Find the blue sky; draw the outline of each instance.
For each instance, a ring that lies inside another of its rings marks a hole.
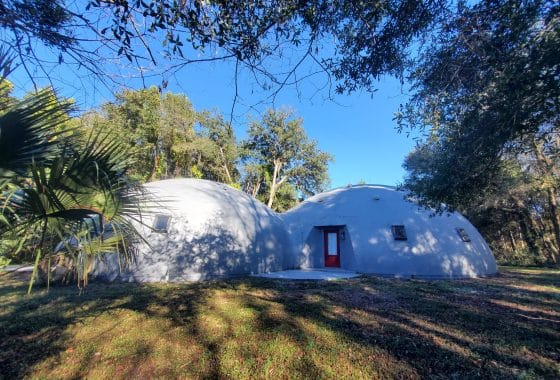
[[[331,187],[337,187],[361,181],[378,184],[394,185],[402,181],[404,173],[401,162],[414,145],[414,141],[405,135],[396,133],[393,114],[407,98],[405,90],[398,80],[384,77],[377,85],[378,91],[373,94],[361,93],[334,96],[333,100],[327,98],[328,90],[317,91],[326,81],[321,75],[300,82],[297,88],[293,86],[284,87],[273,103],[259,104],[269,93],[262,91],[255,83],[254,79],[246,73],[241,73],[238,78],[238,91],[239,97],[234,110],[233,125],[239,140],[244,137],[249,118],[256,118],[269,107],[291,107],[304,121],[304,126],[309,136],[317,141],[321,149],[332,154],[335,158],[330,167]],[[169,82],[168,91],[187,94],[196,109],[216,109],[229,119],[235,93],[233,64],[227,63],[205,63],[187,67],[172,75],[165,77]],[[59,95],[74,98],[82,110],[112,99],[111,93],[92,78],[81,79],[73,78],[70,71],[61,66],[51,72]],[[18,68],[11,78],[15,82],[20,96],[23,89],[32,90],[32,84],[26,78],[22,68]],[[130,80],[126,83],[133,88],[140,88],[142,84],[136,80]],[[163,77],[153,77],[146,84],[160,84]],[[47,84],[38,80],[39,85]]]
[[[311,138],[317,140],[321,149],[334,155],[335,159],[330,166],[331,187],[338,187],[361,181],[378,184],[395,185],[402,181],[404,173],[402,165],[405,156],[413,147],[415,142],[404,134],[397,133],[393,116],[399,105],[407,100],[405,90],[397,79],[385,77],[378,84],[378,90],[374,94],[364,93],[337,96],[332,100],[326,99],[327,91],[316,92],[316,87],[322,84],[324,78],[318,77],[301,82],[297,90],[293,87],[284,87],[274,103],[274,107],[291,107],[304,121],[304,127]],[[218,109],[229,119],[235,93],[233,67],[226,64],[208,64],[195,67],[188,71],[181,72],[169,80],[168,90],[185,93],[191,99],[196,109]],[[238,92],[241,98],[235,105],[233,124],[238,138],[244,138],[248,117],[256,117],[272,104],[261,104],[251,107],[255,103],[265,98],[267,93],[261,93],[248,76],[240,75],[238,82]]]

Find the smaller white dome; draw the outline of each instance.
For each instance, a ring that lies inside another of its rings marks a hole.
[[[405,193],[386,186],[374,185],[360,185],[337,189],[314,196],[282,215],[292,240],[294,248],[294,260],[298,260],[301,267],[320,267],[324,265],[324,236],[322,231],[326,229],[340,231],[340,267],[364,273],[403,276],[443,277],[450,278],[471,277],[495,274],[497,269],[492,252],[475,227],[459,213],[437,215],[405,198]],[[394,235],[399,232],[406,234],[406,240],[400,240]]]

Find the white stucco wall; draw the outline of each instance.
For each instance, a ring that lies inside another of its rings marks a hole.
[[[109,258],[109,263],[99,263],[94,275],[112,280],[117,276],[126,281],[138,281],[142,282],[199,280],[218,277],[268,272],[291,268],[295,265],[289,261],[291,246],[286,230],[281,219],[267,207],[247,194],[216,182],[194,179],[173,179],[149,183],[145,185],[153,200],[149,202],[148,212],[143,214],[143,223],[152,227],[156,214],[171,215],[168,233],[155,232],[144,226],[138,225],[138,229],[149,243],[151,248],[144,244],[140,245],[137,263],[120,274],[117,267]]]
[[[404,199],[404,194],[389,187],[370,185],[365,185],[332,190],[310,198],[295,208],[281,215],[288,229],[293,245],[292,260],[296,260],[302,268],[319,267],[324,265],[323,240],[322,231],[313,226],[344,225],[345,239],[341,241],[341,267],[365,273],[402,276],[417,276],[450,278],[471,277],[495,274],[497,269],[493,254],[480,234],[468,220],[458,213],[438,215]],[[395,241],[391,231],[391,225],[405,225],[408,239],[404,241]],[[462,228],[468,233],[471,242],[463,242],[455,228]]]
[[[336,189],[310,198],[295,208],[283,214],[276,214],[263,204],[245,193],[216,182],[193,179],[175,179],[147,183],[144,188],[151,194],[147,213],[142,214],[145,225],[153,226],[155,214],[171,215],[169,230],[165,233],[152,231],[144,226],[137,226],[151,247],[141,243],[136,264],[121,272],[114,255],[96,263],[93,276],[113,280],[119,278],[126,281],[186,281],[269,272],[297,268],[324,268],[324,232],[315,226],[342,226],[345,237],[340,243],[340,268],[366,273],[409,277],[414,276],[446,278],[474,277],[495,274],[497,269],[493,254],[475,227],[459,213],[437,215],[403,198],[405,194],[385,186],[367,185]],[[394,241],[390,225],[405,225],[408,241]],[[455,228],[463,228],[470,236],[471,242],[463,242]]]

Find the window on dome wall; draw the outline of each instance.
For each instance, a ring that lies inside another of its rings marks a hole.
[[[394,238],[394,240],[402,241],[406,241],[407,237],[406,230],[404,225],[392,225],[391,228],[392,233]]]
[[[169,223],[171,218],[169,215],[164,215],[158,214],[160,215],[156,215],[154,220],[153,227],[154,231],[159,232],[168,232]]]
[[[458,234],[463,242],[470,242],[471,240],[467,232],[462,228],[456,228],[456,230]]]

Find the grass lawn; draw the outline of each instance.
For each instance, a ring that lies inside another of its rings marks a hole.
[[[75,287],[52,288],[49,292],[38,288],[30,297],[25,295],[25,285],[6,275],[0,276],[0,377],[67,378],[272,378],[418,378],[422,377],[493,378],[560,378],[560,271],[501,268],[501,275],[492,278],[454,281],[403,280],[369,277],[332,282],[286,281],[248,278],[195,284],[92,284],[80,295]]]

